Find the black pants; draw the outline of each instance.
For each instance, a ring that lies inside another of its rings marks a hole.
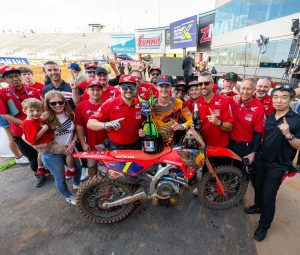
[[[252,149],[252,143],[244,143],[236,142],[230,139],[228,148],[230,149],[242,158],[247,155],[251,153]]]
[[[270,227],[274,217],[276,205],[275,207],[277,192],[281,184],[281,179],[286,170],[286,167],[277,164],[264,162],[260,155],[256,155],[254,164],[253,181],[255,193],[255,197],[254,202],[257,207],[261,208],[262,211],[259,223],[260,226],[264,228],[268,228]]]
[[[23,155],[27,157],[29,161],[31,169],[35,172],[37,171],[38,165],[37,159],[38,155],[37,151],[31,146],[24,141],[21,137],[14,137],[14,141],[15,141],[18,147],[23,154]]]

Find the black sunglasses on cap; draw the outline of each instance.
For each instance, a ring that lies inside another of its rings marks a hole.
[[[160,74],[156,72],[152,72],[151,75],[154,76],[159,76]]]
[[[95,71],[89,70],[87,70],[86,73],[91,74],[95,74]]]
[[[282,84],[280,85],[276,85],[272,91],[271,94],[272,97],[274,93],[274,92],[279,91],[285,91],[290,93],[290,97],[293,98],[295,97],[296,93],[294,89],[290,86],[286,84]]]

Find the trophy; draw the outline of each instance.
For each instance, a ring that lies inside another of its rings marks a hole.
[[[149,96],[148,100],[147,100],[139,95],[138,96],[139,101],[142,109],[141,110],[141,114],[145,116],[145,120],[142,126],[143,131],[147,132],[146,133],[145,137],[143,137],[143,149],[145,153],[147,153],[152,154],[161,152],[163,148],[162,139],[161,135],[159,134],[152,117],[152,109],[154,101],[153,95],[151,91]]]

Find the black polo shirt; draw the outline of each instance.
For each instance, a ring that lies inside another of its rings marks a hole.
[[[72,90],[69,83],[68,83],[63,80],[62,79],[61,85],[57,88],[51,83],[45,86],[43,90],[43,98],[44,98],[46,93],[52,90],[58,91],[61,92],[70,105],[73,111],[75,107],[75,105],[72,99]],[[80,87],[79,89],[79,93],[81,96],[82,92],[82,90]]]
[[[291,163],[292,157],[296,151],[289,143],[289,142],[282,133],[277,126],[283,123],[283,118],[285,117],[287,122],[289,125],[290,132],[297,138],[300,138],[300,115],[296,113],[290,109],[285,116],[280,118],[276,122],[275,112],[269,115],[266,122],[265,127],[265,137],[260,149],[260,153],[262,156],[263,160],[269,163],[279,165],[287,166]]]

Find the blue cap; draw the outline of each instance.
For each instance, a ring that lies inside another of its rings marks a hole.
[[[80,66],[76,63],[71,63],[69,67],[67,68],[69,69],[73,69],[79,71],[81,70]]]
[[[172,82],[172,77],[167,75],[160,75],[157,80],[157,85],[162,85],[164,84],[172,86],[173,80]]]

